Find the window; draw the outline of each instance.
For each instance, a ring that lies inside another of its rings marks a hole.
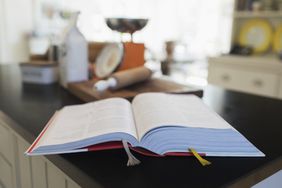
[[[165,40],[175,40],[181,42],[185,48],[185,54],[191,58],[200,58],[209,55],[215,55],[229,50],[231,35],[232,16],[234,0],[215,0],[211,1],[201,0],[115,0],[62,0],[58,1],[52,0],[39,0],[44,7],[53,6],[55,10],[77,10],[81,12],[79,26],[82,32],[88,40],[101,41],[120,41],[120,35],[110,30],[106,25],[104,19],[106,17],[143,17],[151,19],[148,24],[142,31],[136,33],[134,36],[135,41],[140,41],[145,43],[147,47],[157,54],[163,53],[163,45]],[[37,22],[38,28],[46,28],[41,30],[42,32],[48,30],[52,24],[45,21],[45,23],[40,20]],[[54,26],[58,25],[60,21],[53,21]]]

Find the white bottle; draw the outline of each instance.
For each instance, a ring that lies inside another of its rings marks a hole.
[[[67,88],[67,83],[72,82],[76,82],[88,80],[88,45],[86,40],[82,34],[79,30],[77,26],[77,22],[79,13],[74,13],[71,19],[70,25],[66,29],[65,34],[64,32],[62,44],[60,48],[59,66],[60,68],[60,82],[63,87]]]

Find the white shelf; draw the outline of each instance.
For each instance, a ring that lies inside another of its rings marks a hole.
[[[235,11],[234,14],[234,18],[282,18],[282,11],[259,11],[255,12],[251,11]]]

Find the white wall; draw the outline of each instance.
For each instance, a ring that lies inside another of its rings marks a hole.
[[[3,0],[0,0],[0,63],[2,62],[5,57],[4,58],[4,53],[5,55],[3,48],[4,50],[4,15],[3,17],[4,13],[4,5]]]
[[[0,0],[0,63],[8,63],[24,61],[28,60],[29,54],[28,45],[27,34],[31,32],[33,26],[32,15],[32,10],[33,0]]]

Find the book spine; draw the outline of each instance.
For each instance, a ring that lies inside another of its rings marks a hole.
[[[32,152],[34,148],[42,137],[51,124],[57,115],[58,113],[57,111],[48,122],[47,124],[36,139],[33,143],[27,150],[25,153],[27,154]]]

